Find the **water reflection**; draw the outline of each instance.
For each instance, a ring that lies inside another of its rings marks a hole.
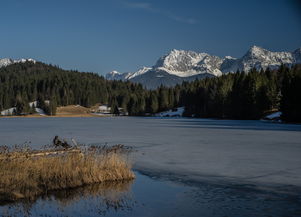
[[[119,216],[126,217],[130,217],[134,216],[145,217],[153,216],[160,217],[164,217],[168,216],[179,217],[187,216],[192,217],[215,217],[233,216],[237,217],[244,216],[253,216],[264,217],[269,216],[280,217],[284,216],[301,217],[301,198],[298,196],[280,194],[267,191],[261,191],[252,189],[247,186],[234,186],[214,185],[210,183],[202,182],[184,182],[174,179],[168,179],[158,176],[147,176],[136,172],[136,179],[132,182],[120,182],[97,184],[69,190],[53,192],[43,196],[27,201],[20,201],[14,204],[7,204],[0,207],[0,217],[21,217],[25,216],[36,217],[100,217],[98,216],[113,217]]]
[[[84,199],[90,199],[99,200],[97,209],[98,213],[105,215],[108,211],[113,210],[117,211],[120,210],[132,210],[132,205],[131,186],[134,181],[126,181],[118,182],[108,182],[99,184],[95,184],[83,187],[70,190],[66,190],[57,192],[52,195],[53,199],[59,203],[59,205],[64,207],[72,205],[74,203]]]
[[[48,194],[37,197],[19,201],[17,202],[4,205],[0,209],[0,213],[2,217],[15,216],[15,217],[26,216],[74,216],[72,210],[76,210],[76,208],[81,207],[81,209],[85,214],[90,213],[93,217],[95,214],[104,216],[108,213],[114,211],[131,211],[135,203],[132,196],[131,189],[132,181],[119,181],[117,182],[109,182],[94,184],[72,189],[48,192]],[[77,213],[76,216],[82,216]],[[42,213],[41,210],[45,210]]]

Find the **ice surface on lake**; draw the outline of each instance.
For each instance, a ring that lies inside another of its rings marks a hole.
[[[269,188],[279,191],[286,191],[295,192],[301,188],[301,125],[277,124],[254,121],[236,121],[228,120],[153,118],[112,117],[114,118],[0,118],[0,144],[20,144],[30,140],[33,145],[40,146],[50,143],[53,137],[57,135],[69,139],[74,138],[80,143],[103,143],[115,144],[119,143],[136,147],[138,151],[135,154],[135,169],[150,174],[161,176],[169,176],[174,179],[186,181],[207,181],[218,184],[223,183],[234,185],[252,185]]]

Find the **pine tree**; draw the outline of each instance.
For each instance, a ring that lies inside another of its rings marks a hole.
[[[282,117],[285,121],[294,122],[301,122],[301,100],[300,102],[301,96],[301,68],[297,67],[295,67],[290,71],[286,71],[284,76],[283,79],[282,87],[281,91],[282,95],[281,105]]]
[[[16,115],[20,115],[25,114],[26,106],[24,101],[23,101],[21,97],[17,97],[16,108]]]
[[[49,115],[54,116],[56,115],[57,107],[56,99],[54,97],[50,100],[49,105]]]
[[[117,101],[116,98],[113,98],[111,104],[111,109],[110,110],[111,114],[118,115],[120,114]]]
[[[168,90],[167,92],[166,88],[161,86],[159,89],[159,110],[162,111],[167,110],[169,107]]]
[[[150,102],[150,112],[153,114],[157,112],[159,107],[158,100],[158,98],[155,93],[151,93]]]

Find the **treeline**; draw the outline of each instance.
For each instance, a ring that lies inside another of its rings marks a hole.
[[[208,78],[191,82],[186,82],[171,88],[161,86],[155,90],[146,90],[142,85],[119,81],[109,81],[94,73],[84,73],[62,69],[56,66],[39,63],[26,62],[22,64],[15,64],[0,69],[0,111],[17,105],[19,113],[29,113],[31,108],[24,106],[30,102],[38,100],[39,106],[45,110],[48,114],[55,115],[56,106],[64,106],[74,104],[90,107],[98,103],[111,105],[111,112],[118,114],[120,108],[132,115],[151,115],[158,112],[185,105],[185,116],[236,119],[258,119],[271,112],[281,110],[285,121],[301,122],[301,66],[296,66],[289,68],[282,66],[277,70],[270,70],[260,71],[252,70],[248,73],[241,72],[229,74],[214,78]],[[46,99],[50,103],[44,103]]]
[[[98,74],[92,73],[83,73],[76,71],[68,70],[64,70],[56,66],[44,64],[39,62],[35,63],[29,62],[24,63],[20,63],[0,68],[0,110],[16,107],[16,114],[28,114],[34,112],[33,109],[28,106],[29,102],[38,101],[38,107],[43,109],[47,113],[55,116],[56,106],[63,106],[77,104],[87,107],[95,105],[96,103],[109,104],[118,97],[118,101],[120,104],[125,103],[124,98],[131,96],[133,92],[138,96],[145,91],[141,85],[118,81],[108,81]]]
[[[144,91],[143,97],[138,100],[131,98],[131,105],[139,105],[128,108],[134,108],[139,110],[129,110],[130,115],[151,114],[181,106],[185,107],[184,116],[191,117],[234,119],[258,119],[262,118],[268,114],[279,110],[283,112],[282,119],[291,122],[301,122],[301,65],[290,68],[282,66],[277,70],[266,70],[257,71],[254,69],[247,73],[240,72],[224,75],[220,77],[202,79],[191,82],[186,82],[171,88],[167,88],[162,86],[155,90],[149,91]]]
[[[139,105],[145,105],[145,109],[140,109],[141,113],[154,113],[181,106],[185,106],[185,111],[184,116],[191,117],[234,119],[258,119],[262,118],[268,114],[279,110],[283,112],[282,119],[291,122],[301,122],[301,66],[297,65],[291,68],[282,66],[277,70],[270,70],[270,69],[258,71],[254,69],[247,73],[240,72],[224,75],[220,77],[202,79],[191,82],[185,82],[172,88],[161,87],[155,90],[146,92],[144,103]],[[138,115],[137,111],[132,111],[130,115]]]
[[[297,111],[301,111],[301,73],[300,66],[296,66],[290,69],[283,66],[278,70],[270,70],[260,71],[252,70],[248,73],[243,72],[225,75],[217,78],[206,79],[199,81],[195,81],[191,83],[184,83],[181,87],[183,94],[181,98],[186,109],[184,114],[188,116],[194,115],[198,117],[227,118],[232,119],[259,119],[268,113],[279,110],[283,111],[283,119],[289,121],[293,121],[297,122],[301,121],[301,114]]]

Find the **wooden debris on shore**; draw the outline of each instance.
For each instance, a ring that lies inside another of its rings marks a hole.
[[[83,152],[77,146],[73,146],[64,140],[60,140],[58,136],[55,136],[53,140],[52,148],[53,146],[54,148],[39,150],[32,150],[27,148],[15,146],[13,151],[9,151],[9,150],[8,146],[1,146],[0,149],[0,160],[10,160],[19,159],[30,158],[41,157],[54,156],[66,154],[79,154]]]
[[[70,148],[71,146],[72,145],[68,144],[68,142],[64,140],[62,141],[60,140],[58,136],[55,136],[53,140],[53,145],[56,147]]]
[[[0,160],[9,160],[29,158],[46,157],[71,154],[79,154],[83,155],[83,152],[89,151],[90,152],[105,153],[103,154],[116,153],[114,154],[121,153],[125,154],[132,152],[132,147],[126,146],[121,144],[117,144],[112,146],[105,145],[101,146],[94,145],[90,146],[77,145],[79,144],[73,139],[71,140],[73,145],[69,144],[66,140],[62,140],[56,135],[53,140],[51,145],[41,150],[33,150],[29,148],[25,145],[15,146],[12,149],[7,146],[0,146]]]
[[[0,154],[0,160],[9,160],[27,158],[42,157],[58,155],[65,154],[77,154],[81,153],[81,150],[77,148],[70,148],[72,149],[54,150],[46,150],[36,151],[26,152],[20,153],[22,152],[17,152],[6,154]]]

